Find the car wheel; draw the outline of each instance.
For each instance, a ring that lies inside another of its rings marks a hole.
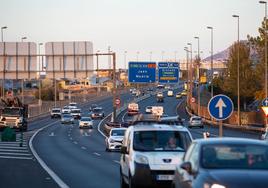
[[[126,184],[124,179],[122,173],[120,173],[120,188],[128,188],[128,185]]]

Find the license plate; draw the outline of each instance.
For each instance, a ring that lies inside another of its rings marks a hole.
[[[160,181],[171,180],[173,180],[174,176],[175,175],[157,175],[156,179]]]

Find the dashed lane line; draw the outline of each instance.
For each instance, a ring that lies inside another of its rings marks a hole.
[[[95,152],[92,154],[99,156],[100,156],[102,155],[96,152]]]

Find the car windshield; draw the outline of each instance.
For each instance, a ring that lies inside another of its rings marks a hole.
[[[133,146],[134,150],[139,151],[186,151],[191,141],[191,140],[188,133],[187,132],[177,131],[138,131],[134,132],[134,141]]]
[[[70,106],[76,106],[76,103],[70,103]]]
[[[73,113],[80,113],[81,111],[77,109],[75,110],[70,111]]]
[[[194,121],[201,121],[201,118],[196,117],[196,118],[191,119]]]
[[[82,117],[81,120],[82,121],[91,121],[91,118],[86,117]]]
[[[4,108],[2,112],[3,115],[20,116],[21,114],[21,110],[18,108]]]
[[[112,130],[111,135],[112,136],[124,136],[125,130],[121,129],[119,130]]]
[[[97,108],[93,109],[94,114],[95,113],[98,113],[102,111],[102,109],[100,108]]]
[[[202,147],[202,152],[201,163],[204,168],[213,169],[263,169],[268,170],[268,147],[266,146],[247,144],[242,145],[234,144],[230,144],[226,145],[208,145]]]
[[[60,113],[62,111],[58,110],[52,110],[53,113]]]

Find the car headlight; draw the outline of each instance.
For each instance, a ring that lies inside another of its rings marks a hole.
[[[206,183],[204,184],[204,188],[227,188],[225,186],[218,184],[211,184],[213,185]]]
[[[135,159],[135,162],[142,164],[148,164],[149,162],[147,157],[142,155],[138,155],[140,154],[136,155],[134,161]]]
[[[115,141],[115,139],[114,141],[111,137],[109,140],[110,143],[114,143]]]

